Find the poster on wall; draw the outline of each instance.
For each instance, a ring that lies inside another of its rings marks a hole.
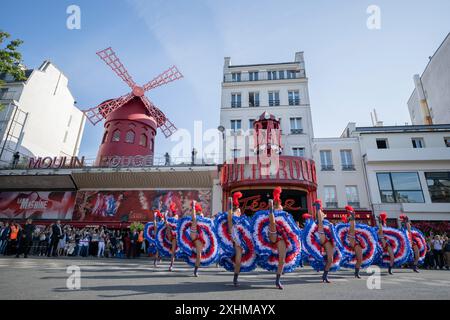
[[[55,191],[51,192],[45,191],[20,191],[18,192],[0,192],[0,219],[26,219],[30,218],[38,220],[40,219],[55,220],[68,220],[72,218],[75,203],[76,191]]]
[[[118,221],[122,222],[135,221],[149,221],[152,217],[151,210],[156,208],[163,212],[168,209],[171,202],[175,203],[180,216],[190,211],[190,201],[195,200],[201,203],[205,216],[211,215],[211,190],[131,190],[129,191],[79,191],[76,198],[76,202],[73,217],[74,221],[94,222],[109,221]]]

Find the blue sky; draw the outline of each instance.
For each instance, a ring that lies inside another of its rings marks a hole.
[[[422,73],[430,57],[450,30],[450,0],[415,1],[411,0],[343,0],[339,1],[273,0],[211,0],[207,1],[165,0],[71,0],[9,1],[1,0],[0,28],[25,41],[21,49],[27,67],[37,67],[45,59],[51,59],[69,78],[69,85],[80,109],[95,106],[104,100],[127,93],[128,88],[94,53],[111,45],[137,83],[144,83],[175,63],[184,75],[183,79],[151,91],[147,95],[178,127],[193,131],[194,120],[203,120],[204,129],[217,127],[219,123],[220,89],[224,56],[231,56],[232,64],[261,63],[293,60],[295,51],[304,51],[310,90],[311,106],[316,137],[338,136],[350,120],[361,126],[371,124],[370,112],[374,107],[385,124],[403,124],[410,121],[406,103],[413,89],[412,74]],[[102,125],[93,126],[87,122],[79,154],[95,158],[103,130]],[[66,25],[66,7],[76,3],[81,9],[81,30],[67,30]],[[373,4],[381,8],[381,30],[370,30],[366,27],[367,7]],[[173,144],[158,131],[156,154],[164,154]]]

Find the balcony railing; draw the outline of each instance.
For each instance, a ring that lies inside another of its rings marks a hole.
[[[355,169],[355,168],[354,164],[345,164],[347,165],[342,165],[342,170],[345,171],[354,171]]]
[[[241,108],[242,106],[241,102],[231,102],[231,108]]]
[[[301,134],[303,133],[303,129],[291,129],[291,134]]]
[[[253,102],[249,102],[249,107],[258,107],[260,106],[260,102],[261,101],[257,100]]]
[[[289,105],[291,106],[295,106],[293,105],[297,106],[300,105],[300,99],[289,99]]]
[[[324,171],[334,171],[334,166],[332,165],[321,165],[321,170]]]
[[[278,99],[271,99],[273,100],[269,100],[269,106],[280,106],[280,100]]]
[[[330,201],[332,202],[326,202],[325,205],[326,208],[338,208],[338,202],[334,201]]]
[[[225,74],[224,77],[224,82],[227,83],[239,82],[256,81],[288,81],[294,79],[301,79],[306,77],[305,71],[306,70],[302,69],[297,72],[292,74],[289,74],[289,76],[282,79],[279,78],[277,73],[277,77],[269,79],[268,75],[266,71],[262,72],[258,72],[258,73],[257,77],[250,78],[249,73],[245,72],[242,72],[239,79],[235,77],[233,80],[232,73]]]
[[[352,206],[354,208],[360,208],[360,203],[359,201],[356,201],[352,202],[348,202],[348,205]]]

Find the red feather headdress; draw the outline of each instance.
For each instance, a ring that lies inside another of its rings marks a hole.
[[[381,212],[379,216],[381,221],[383,225],[386,225],[387,217],[387,216],[386,212]]]
[[[176,204],[172,202],[171,201],[169,208],[172,213],[175,214],[176,210]]]
[[[343,214],[341,218],[344,223],[347,223],[348,222],[348,218],[347,214]]]
[[[281,204],[281,200],[280,196],[282,191],[281,187],[276,187],[273,192],[273,198],[274,204]]]
[[[320,199],[316,199],[314,202],[314,204],[319,204],[321,209],[322,207],[322,201]]]
[[[157,217],[162,218],[160,219],[164,218],[163,214],[157,209],[155,210],[154,211],[154,216]]]
[[[408,217],[406,215],[402,214],[402,216],[401,214],[399,218],[401,219],[399,220],[406,221],[408,220]]]
[[[354,208],[352,206],[348,205],[346,207],[345,205],[345,210],[348,212],[354,212]]]
[[[307,213],[306,213],[302,215],[302,218],[305,220],[312,219],[312,215]]]
[[[200,203],[198,201],[195,205],[195,209],[196,213],[199,212],[201,213],[202,212],[202,208]]]
[[[233,195],[233,205],[235,208],[239,208],[239,199],[243,196],[241,192],[235,192]]]

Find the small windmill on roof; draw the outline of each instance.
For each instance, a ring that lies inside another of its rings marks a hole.
[[[165,137],[169,137],[177,130],[175,126],[165,115],[162,111],[158,108],[145,96],[145,92],[179,79],[183,76],[174,65],[142,86],[138,86],[134,81],[113,50],[110,47],[96,53],[131,89],[131,92],[114,99],[107,100],[96,107],[85,110],[84,112],[89,121],[94,125],[104,119],[106,120],[104,125],[105,129],[102,141],[97,156],[97,163],[99,166],[106,157],[117,156],[133,156],[140,155],[142,156],[153,155],[154,151],[154,138],[156,135],[156,129],[160,128]]]

